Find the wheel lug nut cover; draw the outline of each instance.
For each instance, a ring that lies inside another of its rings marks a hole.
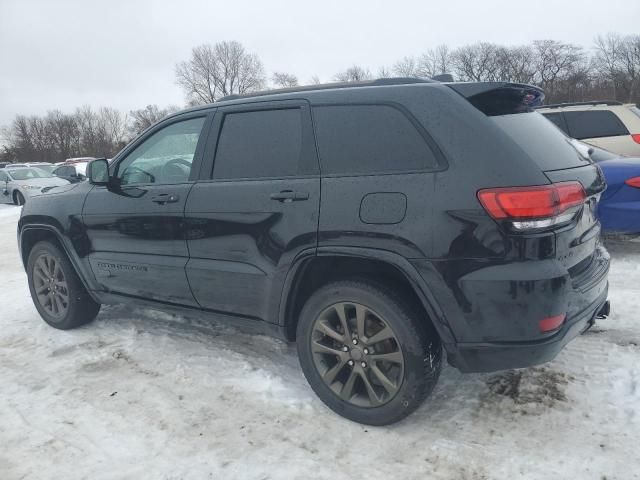
[[[367,366],[366,362],[362,362],[361,365],[363,368],[366,368]]]
[[[353,366],[354,364],[353,360],[349,360],[348,362],[349,366]]]
[[[356,345],[358,344],[358,341],[355,337],[352,341],[353,344]]]

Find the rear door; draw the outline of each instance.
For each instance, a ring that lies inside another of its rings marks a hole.
[[[194,186],[186,205],[186,222],[190,259],[186,268],[188,279],[197,302],[205,309],[275,322],[285,277],[293,260],[299,255],[316,253],[320,193],[320,180],[308,104],[303,101],[260,102],[259,103],[219,108],[205,156],[200,181]]]
[[[206,137],[207,115],[201,113],[171,120],[153,129],[117,161],[111,171],[119,185],[116,189],[96,186],[88,194],[83,210],[83,219],[90,242],[89,262],[98,282],[106,291],[181,305],[197,305],[190,290],[184,269],[188,259],[188,253],[184,227],[184,207],[198,171]]]

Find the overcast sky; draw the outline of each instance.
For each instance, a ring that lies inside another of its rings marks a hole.
[[[511,45],[527,43],[536,39],[551,38],[591,47],[595,35],[612,31],[627,34],[640,32],[640,0],[540,0],[533,2],[510,0],[490,1],[364,0],[268,1],[228,0],[223,2],[212,0],[101,0],[0,0],[0,125],[7,125],[16,114],[41,114],[55,107],[67,112],[84,104],[95,106],[113,106],[126,111],[154,103],[184,105],[184,97],[175,82],[174,67],[177,62],[188,58],[193,45],[235,39],[261,58],[267,72],[284,71],[296,74],[304,84],[315,74],[326,82],[337,72],[357,63],[376,71],[380,65],[390,65],[403,56],[418,54],[443,42],[453,47],[478,41],[486,41]]]

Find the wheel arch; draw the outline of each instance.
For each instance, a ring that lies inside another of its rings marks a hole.
[[[18,242],[20,255],[23,265],[26,271],[30,253],[34,246],[41,241],[48,241],[59,247],[66,255],[84,286],[87,291],[95,301],[99,301],[88,279],[88,273],[76,253],[65,240],[64,236],[55,224],[40,223],[36,224],[31,224],[21,225],[18,236]]]
[[[363,276],[380,280],[386,283],[393,281],[409,288],[407,292],[426,313],[444,343],[452,342],[454,338],[448,327],[443,314],[430,289],[412,265],[403,257],[392,252],[380,250],[352,247],[333,248],[321,246],[316,255],[302,257],[295,260],[286,278],[281,298],[278,322],[288,340],[294,341],[297,322],[297,316],[307,298],[319,287],[331,281],[353,276]]]

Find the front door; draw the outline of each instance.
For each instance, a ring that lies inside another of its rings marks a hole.
[[[304,252],[315,254],[320,196],[320,180],[308,104],[304,102],[285,101],[252,104],[218,109],[203,164],[202,179],[194,186],[185,210],[190,258],[187,268],[188,279],[195,297],[204,309],[275,322],[285,277],[294,258]]]
[[[90,242],[89,262],[99,284],[109,292],[183,305],[197,305],[190,290],[185,272],[188,255],[184,229],[184,207],[193,184],[193,177],[198,169],[206,135],[201,133],[205,131],[206,116],[183,117],[158,126],[118,159],[112,168],[116,186],[110,188],[95,186],[88,195],[83,210],[83,219]]]

